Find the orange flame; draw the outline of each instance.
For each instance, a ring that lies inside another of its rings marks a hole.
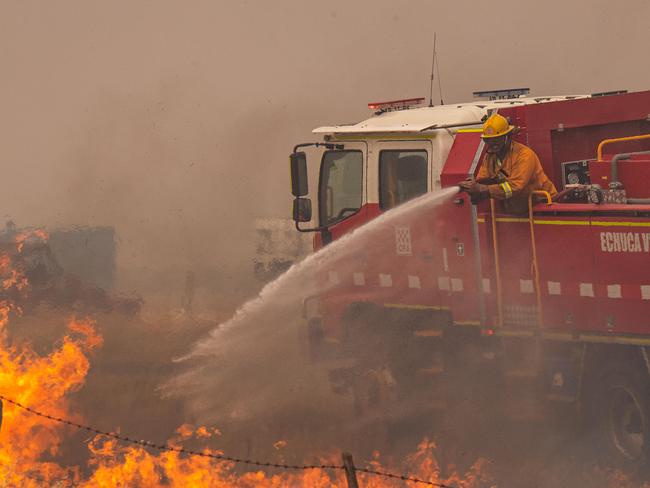
[[[69,416],[65,394],[80,389],[90,366],[86,354],[99,344],[95,335],[92,321],[72,319],[69,326],[72,333],[64,337],[61,345],[48,356],[39,357],[26,345],[11,345],[4,333],[0,350],[0,390],[17,401],[57,416]],[[78,468],[68,470],[51,461],[43,461],[44,457],[56,455],[65,429],[63,425],[49,422],[10,405],[5,405],[0,443],[0,478],[6,481],[9,486],[43,486],[43,481],[52,482],[78,476]]]
[[[608,488],[650,488],[650,482],[646,482],[641,485],[629,475],[619,470],[605,469],[597,469],[596,472],[599,476],[606,479]]]
[[[21,253],[24,247],[25,242],[29,240],[37,240],[45,242],[49,239],[49,234],[45,230],[41,229],[32,229],[34,230],[29,230],[18,233],[14,238],[18,252]]]
[[[4,291],[9,291],[13,288],[18,291],[24,291],[27,289],[28,283],[27,279],[22,271],[16,268],[10,256],[6,254],[0,254],[0,289]]]
[[[146,487],[169,486],[192,486],[230,488],[241,487],[277,488],[284,487],[301,487],[332,488],[347,485],[343,471],[328,471],[320,469],[311,469],[295,473],[282,472],[277,474],[270,474],[260,471],[237,474],[234,470],[234,464],[228,461],[220,461],[196,455],[185,457],[176,452],[165,452],[154,455],[139,447],[123,446],[114,440],[98,436],[88,445],[94,457],[91,462],[94,468],[92,476],[80,486],[98,488],[118,486],[139,486]],[[451,484],[460,488],[477,488],[492,480],[486,475],[487,461],[482,459],[475,463],[467,474],[463,477],[456,473],[447,479],[442,479],[434,454],[435,444],[425,439],[418,447],[417,451],[407,459],[407,468],[410,476],[436,483]],[[359,485],[369,488],[395,488],[403,486],[403,482],[358,472]],[[183,424],[177,431],[178,437],[168,444],[179,447],[181,442],[191,438],[203,438],[208,430],[202,427],[192,431],[191,425]],[[369,467],[373,470],[383,472],[387,471],[380,462],[378,452]],[[337,464],[338,456],[333,455],[322,461],[326,464]],[[204,453],[218,455],[223,453],[217,450],[205,449]]]

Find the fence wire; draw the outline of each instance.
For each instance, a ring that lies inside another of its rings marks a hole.
[[[10,398],[0,395],[0,399],[34,415],[79,429],[127,443],[164,452],[175,452],[181,454],[211,458],[220,461],[224,461],[263,468],[274,468],[282,470],[290,470],[294,471],[318,469],[337,471],[346,471],[345,465],[329,465],[325,464],[317,465],[302,465],[265,462],[228,456],[227,455],[204,452],[164,444],[160,444],[146,440],[140,440],[116,433],[103,431],[93,427],[77,423],[67,419],[43,413]],[[441,488],[455,488],[449,485],[424,480],[409,476],[354,467],[356,472],[387,478],[394,479]]]

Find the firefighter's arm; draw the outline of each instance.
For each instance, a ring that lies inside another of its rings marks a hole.
[[[480,168],[476,179],[470,177],[459,183],[459,187],[470,195],[472,203],[476,204],[483,200],[489,196],[488,187],[481,182],[481,178],[485,179],[488,175],[486,164],[484,162]]]
[[[463,181],[458,184],[461,190],[464,191],[470,195],[472,203],[476,204],[489,196],[487,186],[477,182],[476,180],[469,178]]]
[[[506,200],[516,195],[523,190],[531,179],[535,166],[534,153],[527,151],[522,151],[512,168],[511,174],[506,177],[503,181],[495,184],[488,185],[488,190],[491,198],[502,200]]]

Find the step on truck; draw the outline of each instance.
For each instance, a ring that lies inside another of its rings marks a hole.
[[[548,410],[560,406],[573,412],[597,437],[599,449],[611,459],[633,464],[648,462],[650,450],[650,91],[567,96],[529,97],[525,89],[477,93],[486,98],[467,103],[419,107],[420,99],[368,104],[375,114],[360,123],[316,128],[317,141],[296,145],[290,157],[294,221],[298,232],[313,232],[315,251],[382,214],[425,193],[447,188],[477,173],[486,148],[481,137],[482,120],[497,111],[519,129],[513,138],[536,151],[544,170],[559,191],[556,198],[542,192],[531,195],[526,214],[508,215],[493,199],[475,205],[461,192],[435,210],[411,213],[379,230],[371,245],[322,273],[323,293],[304,299],[303,312],[310,354],[314,361],[340,359],[343,366],[330,370],[333,388],[354,397],[354,408],[359,414],[383,408],[382,414],[397,414],[406,403],[434,411],[447,408],[454,398],[474,398],[491,391],[496,407],[514,421],[543,420]],[[319,171],[313,220],[308,179]]]

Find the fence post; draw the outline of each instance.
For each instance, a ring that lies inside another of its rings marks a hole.
[[[348,488],[360,488],[356,477],[356,468],[355,468],[352,456],[350,453],[343,453],[342,456],[343,463],[345,470]]]

